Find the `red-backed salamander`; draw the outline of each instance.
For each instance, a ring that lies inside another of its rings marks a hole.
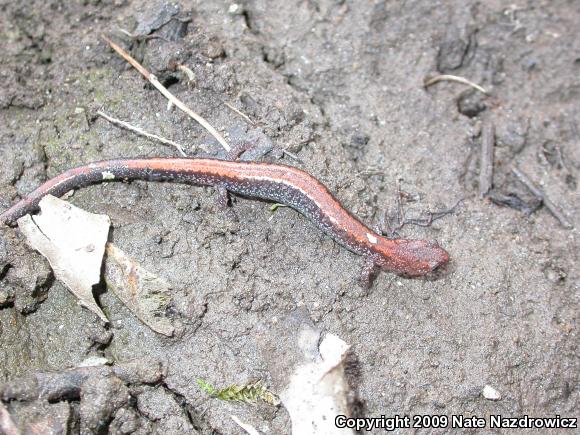
[[[418,276],[427,274],[448,262],[450,255],[435,242],[425,240],[387,239],[368,228],[340,204],[324,185],[311,175],[297,168],[276,164],[188,158],[145,158],[110,160],[93,163],[66,171],[43,184],[0,216],[0,223],[12,225],[23,215],[37,211],[40,200],[49,194],[59,197],[71,190],[102,182],[140,180],[173,182],[204,186],[212,186],[245,196],[275,201],[290,206],[305,216],[337,242],[351,251],[368,259],[363,276],[368,280],[375,267],[408,276]]]

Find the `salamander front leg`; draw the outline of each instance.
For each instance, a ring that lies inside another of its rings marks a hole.
[[[362,270],[360,279],[361,285],[365,288],[370,288],[379,271],[379,268],[371,258],[367,258],[364,265]]]
[[[216,202],[219,209],[225,213],[228,218],[234,220],[232,221],[237,221],[237,217],[234,211],[230,206],[230,199],[229,194],[226,188],[222,186],[217,186],[215,187],[217,195]]]
[[[234,210],[230,206],[231,202],[231,198],[226,188],[222,186],[216,186],[217,198],[217,202],[218,206],[228,217],[234,221],[238,220]],[[239,159],[242,154],[247,151],[252,150],[256,147],[255,141],[240,141],[242,142],[237,142],[227,154],[226,157],[227,160],[235,161]]]

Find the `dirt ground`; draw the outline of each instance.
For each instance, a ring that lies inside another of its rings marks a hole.
[[[434,280],[408,279],[382,272],[368,291],[356,283],[364,261],[336,244],[290,207],[272,212],[266,202],[237,198],[233,205],[239,222],[227,218],[216,206],[213,189],[163,183],[109,183],[77,191],[69,201],[91,212],[108,214],[112,221],[111,240],[144,266],[171,283],[173,300],[168,314],[177,326],[174,338],[159,336],[140,323],[111,293],[99,288],[99,301],[111,322],[105,326],[54,279],[46,260],[29,250],[16,229],[1,229],[0,258],[0,381],[6,408],[18,421],[49,420],[73,433],[244,433],[229,416],[234,415],[266,434],[291,433],[285,408],[224,402],[209,398],[195,383],[200,378],[218,387],[261,380],[275,391],[271,355],[264,355],[257,339],[257,328],[302,309],[323,333],[333,332],[352,346],[354,361],[349,372],[357,416],[420,415],[579,417],[578,309],[580,204],[577,183],[580,160],[580,3],[573,0],[535,1],[389,0],[182,1],[178,4],[121,0],[1,1],[0,10],[0,209],[4,209],[47,179],[75,165],[115,157],[176,156],[175,150],[120,129],[95,115],[98,109],[184,144],[188,155],[224,157],[218,142],[179,110],[167,110],[167,102],[99,38],[105,33],[130,51],[192,109],[198,112],[230,140],[262,131],[275,147],[296,154],[300,161],[273,151],[261,159],[299,166],[323,181],[347,207],[369,225],[376,225],[386,211],[393,218],[399,184],[408,217],[419,218],[429,211],[445,211],[464,198],[454,212],[426,226],[406,225],[398,232],[400,237],[436,239],[453,258],[445,274]],[[61,373],[92,356],[107,358],[113,364],[91,374],[80,391],[35,401],[27,382],[36,373]],[[496,137],[493,196],[510,200],[511,208],[478,196],[482,125],[495,124]],[[509,171],[516,164],[563,212],[576,229],[564,229],[545,207],[533,211],[534,197]],[[439,74],[461,76],[486,88],[488,96],[457,82],[444,81],[425,88],[424,79]],[[294,331],[281,331],[277,357],[282,358]],[[502,400],[490,401],[481,395],[485,384],[500,392]],[[194,79],[171,67],[177,63],[190,67]],[[131,363],[130,375],[110,371]],[[229,108],[225,102],[245,113],[254,125]],[[424,429],[418,433],[451,431]]]

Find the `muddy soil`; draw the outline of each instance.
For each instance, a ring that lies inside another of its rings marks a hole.
[[[109,158],[139,156],[177,156],[175,150],[116,127],[96,115],[97,109],[183,144],[188,155],[223,157],[223,149],[205,130],[178,110],[168,110],[166,101],[99,38],[105,33],[124,46],[191,108],[199,113],[231,141],[262,132],[275,148],[260,159],[300,166],[324,182],[345,205],[369,225],[395,220],[398,195],[409,219],[422,219],[462,201],[452,213],[425,226],[407,224],[397,232],[400,237],[435,239],[450,252],[452,263],[437,280],[407,279],[381,272],[370,290],[361,289],[357,281],[364,260],[338,246],[296,211],[245,198],[233,198],[237,222],[220,211],[212,189],[162,183],[109,183],[77,191],[69,201],[91,212],[109,214],[113,223],[111,241],[172,285],[171,316],[177,328],[173,338],[159,336],[142,324],[102,285],[97,298],[111,322],[105,326],[53,278],[46,260],[28,249],[16,229],[2,229],[0,251],[0,368],[5,406],[19,422],[40,420],[75,433],[243,433],[229,415],[255,426],[262,433],[291,433],[286,409],[211,400],[195,383],[200,378],[218,387],[261,380],[274,388],[268,364],[256,340],[256,328],[304,307],[318,329],[336,334],[352,346],[355,363],[350,372],[358,416],[434,415],[578,416],[578,309],[580,204],[577,185],[580,162],[580,3],[573,1],[384,1],[181,1],[177,6],[157,1],[69,1],[1,1],[0,10],[0,209],[4,209],[47,179],[75,165]],[[62,394],[36,400],[25,380],[75,367],[90,357],[106,358],[112,364],[88,376],[75,373]],[[496,127],[493,194],[512,206],[501,206],[479,195],[481,128],[490,122]],[[564,213],[576,229],[566,229],[543,207],[533,211],[534,197],[509,171],[516,164]],[[443,81],[425,88],[424,79],[440,74],[458,75],[482,86],[489,96],[457,82]],[[487,400],[481,393],[487,384],[501,394],[501,400]],[[113,371],[124,364],[137,364],[134,377]],[[173,67],[186,64],[193,77]],[[228,107],[226,102],[244,113],[251,123]]]

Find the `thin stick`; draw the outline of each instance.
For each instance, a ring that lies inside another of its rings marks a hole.
[[[462,77],[451,75],[438,75],[436,76],[425,80],[424,85],[426,88],[438,82],[443,81],[453,81],[464,84],[470,86],[479,91],[487,95],[488,93],[484,88]]]
[[[282,153],[288,156],[296,161],[301,162],[299,163],[304,163],[296,154],[292,153],[285,149],[281,149]]]
[[[522,172],[516,167],[512,167],[512,173],[531,191],[533,195],[542,200],[546,207],[551,213],[560,223],[564,228],[572,230],[573,226],[554,203]]]
[[[239,427],[240,426],[248,435],[260,435],[258,431],[252,426],[246,423],[244,423],[237,417],[233,415],[229,415]]]
[[[122,57],[136,69],[161,93],[176,106],[200,124],[220,143],[225,150],[229,152],[231,148],[225,140],[215,128],[207,121],[202,117],[194,112],[178,99],[160,83],[154,74],[152,74],[140,64],[124,50],[105,36],[102,34],[102,38]]]
[[[173,141],[154,134],[148,132],[138,127],[132,125],[125,121],[120,120],[112,117],[101,111],[97,111],[97,114],[101,117],[112,123],[121,127],[129,130],[137,134],[162,143],[168,145],[175,147],[182,156],[187,157],[187,155],[184,151],[182,145]]]
[[[249,123],[252,125],[255,125],[255,122],[250,119],[249,117],[238,109],[234,107],[234,106],[227,102],[224,102],[225,105],[233,111],[242,117]]]
[[[484,123],[482,131],[481,152],[480,169],[479,192],[481,198],[485,197],[491,188],[493,183],[494,156],[495,134],[495,128],[493,122],[489,120]]]

